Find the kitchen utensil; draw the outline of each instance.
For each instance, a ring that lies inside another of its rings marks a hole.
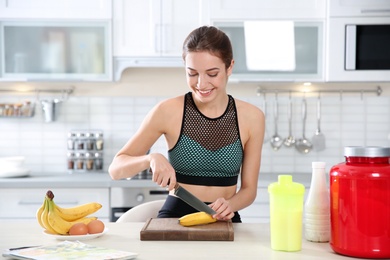
[[[176,184],[174,188],[174,194],[188,204],[199,211],[203,211],[211,215],[213,215],[217,213],[207,205],[185,189],[178,184]]]
[[[291,94],[290,92],[289,101],[289,107],[288,111],[289,123],[289,136],[286,138],[285,139],[283,144],[287,147],[292,147],[295,143],[295,138],[292,134],[292,103]]]
[[[278,131],[278,100],[277,93],[275,93],[275,97],[274,112],[275,131],[275,132],[270,141],[271,143],[271,147],[276,151],[280,149],[280,148],[283,144],[283,140],[281,136],[279,136]]]
[[[266,121],[267,119],[267,111],[268,113],[267,109],[267,106],[266,93],[263,93],[263,110],[265,118]],[[263,143],[265,143],[269,142],[271,138],[269,136],[267,128],[267,123],[265,123],[265,130]]]
[[[295,144],[295,148],[301,153],[305,154],[309,153],[312,149],[313,145],[312,144],[305,136],[306,115],[306,108],[307,104],[306,103],[306,98],[304,97],[302,101],[302,127],[303,129],[302,138],[298,139]]]
[[[320,128],[321,114],[321,97],[319,92],[317,103],[317,128],[315,133],[313,137],[312,138],[313,149],[316,151],[322,151],[326,148],[325,141],[325,135],[321,132]]]
[[[51,122],[55,121],[56,117],[56,107],[59,102],[61,102],[61,100],[57,99],[50,99],[48,100],[41,100],[42,110],[43,110],[45,122]]]
[[[140,241],[149,240],[158,240],[191,241],[234,241],[234,233],[233,226],[231,221],[218,221],[211,224],[194,226],[190,227],[185,227],[180,225],[177,218],[150,218],[145,224],[140,233]]]

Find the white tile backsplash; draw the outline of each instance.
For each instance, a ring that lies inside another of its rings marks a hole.
[[[93,97],[71,96],[68,100],[58,105],[57,120],[51,123],[44,122],[40,104],[37,102],[35,116],[31,118],[0,118],[0,156],[9,156],[22,155],[26,157],[25,166],[31,170],[33,175],[67,174],[66,167],[66,155],[67,151],[66,142],[68,131],[76,129],[101,129],[104,133],[104,168],[106,172],[108,166],[116,152],[120,149],[135,132],[150,109],[164,97]],[[321,95],[322,107],[321,129],[326,139],[326,150],[320,152],[312,151],[308,154],[301,154],[293,148],[282,147],[279,151],[272,151],[269,141],[264,143],[263,150],[261,172],[280,174],[291,174],[295,172],[311,172],[311,161],[326,161],[328,171],[331,166],[344,160],[343,153],[343,147],[352,145],[389,146],[390,120],[390,96],[359,95],[346,93],[342,95]],[[279,108],[278,133],[283,137],[288,137],[288,95],[278,94]],[[305,136],[311,140],[317,127],[316,97],[307,97],[307,115]],[[292,132],[296,139],[302,138],[302,96],[293,96],[293,107]],[[266,140],[274,134],[274,97],[271,93],[266,98]],[[264,98],[256,96],[234,96],[264,109]],[[153,146],[152,151],[166,154],[166,146],[164,138],[160,138],[157,143]],[[20,97],[16,98],[1,96],[0,103],[7,103],[32,98],[30,97]]]

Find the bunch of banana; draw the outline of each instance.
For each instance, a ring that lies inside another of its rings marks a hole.
[[[205,212],[195,212],[197,213],[188,214],[180,218],[179,219],[179,223],[183,226],[190,226],[207,224],[212,223],[218,221],[209,214]]]
[[[101,204],[94,202],[88,203],[81,205],[69,208],[63,208],[58,206],[53,200],[54,194],[49,190],[46,194],[44,201],[41,207],[36,211],[36,217],[40,225],[50,233],[55,234],[59,234],[63,235],[67,234],[72,226],[76,223],[81,222],[87,224],[93,220],[97,219],[97,217],[93,217],[87,216],[93,213],[100,209],[102,206]]]

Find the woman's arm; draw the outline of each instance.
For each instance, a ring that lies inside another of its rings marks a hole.
[[[115,156],[109,168],[110,177],[115,180],[125,178],[129,178],[146,169],[151,169],[153,173],[153,181],[163,187],[169,185],[169,190],[173,189],[176,182],[175,171],[164,155],[157,153],[146,154],[156,141],[163,135],[167,138],[168,144],[177,138],[181,126],[176,122],[181,122],[180,113],[183,109],[178,109],[181,105],[180,98],[176,98],[163,101],[158,104],[147,114],[140,127],[137,131],[124,146]]]

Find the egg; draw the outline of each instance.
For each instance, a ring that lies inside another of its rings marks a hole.
[[[103,222],[97,219],[92,221],[87,225],[89,235],[90,234],[94,234],[101,233],[104,231],[105,226]]]
[[[82,223],[77,223],[73,224],[68,233],[70,234],[68,235],[86,235],[88,232],[88,228],[86,224]]]

